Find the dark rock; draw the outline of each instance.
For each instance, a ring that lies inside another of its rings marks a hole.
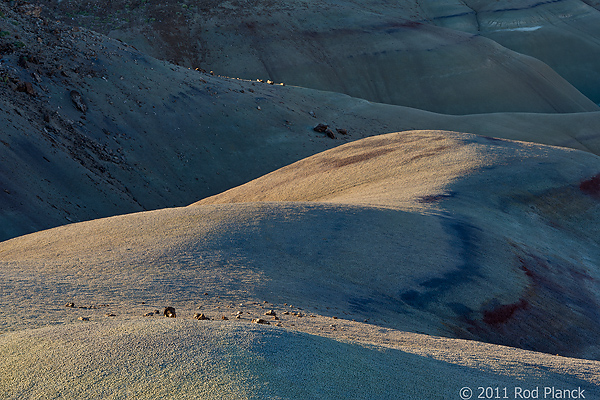
[[[144,313],[144,317],[149,317],[154,315],[154,314],[153,312],[149,312],[145,314]]]
[[[18,64],[19,66],[23,68],[27,68],[29,67],[28,62],[28,57],[24,55],[22,55],[19,57]]]
[[[163,312],[163,315],[166,317],[170,318],[174,318],[176,317],[176,313],[174,308],[172,307],[166,307]]]
[[[274,310],[270,310],[268,311],[263,315],[272,316],[276,316],[276,312]]]
[[[316,132],[323,133],[328,129],[328,125],[319,123],[321,124],[319,124],[312,129]]]
[[[22,92],[24,92],[30,95],[35,96],[35,91],[31,82],[21,82],[17,87],[17,91]]]
[[[89,321],[89,318],[87,317],[79,317],[78,320],[85,321]]]
[[[201,320],[209,320],[208,316],[207,318],[203,313],[197,313],[194,315],[194,319]]]
[[[83,101],[82,97],[80,93],[74,90],[73,89],[70,93],[71,98],[73,102],[78,110],[84,113],[87,111],[87,107]]]
[[[73,308],[75,307],[74,303],[70,302],[72,303],[69,303],[65,304],[65,307]]]
[[[40,17],[42,10],[41,6],[28,3],[23,4],[17,7],[17,11],[22,14],[28,16],[32,16],[38,18]]]
[[[336,128],[337,133],[344,135],[347,135],[348,133],[346,129],[340,128]]]
[[[224,316],[222,316],[221,319],[224,320],[228,320],[228,317]]]
[[[334,133],[331,129],[327,128],[325,131],[326,135],[330,138],[332,139],[336,139],[336,137]]]

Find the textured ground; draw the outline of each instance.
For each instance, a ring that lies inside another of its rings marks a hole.
[[[474,398],[498,387],[500,397],[517,398],[520,390],[592,398],[600,397],[600,249],[600,115],[597,96],[598,3],[569,0],[543,2],[469,1],[332,2],[85,2],[64,0],[56,3],[0,2],[0,286],[0,398],[86,398],[453,399],[472,391]],[[220,77],[187,65],[241,78],[262,78],[266,82]],[[133,43],[136,47],[77,26],[84,25]],[[165,307],[175,307],[176,319],[163,317]],[[312,129],[326,123],[330,132]]]
[[[372,391],[375,398],[451,398],[464,386],[498,385],[511,387],[557,386],[597,393],[598,365],[598,356],[598,231],[600,212],[597,156],[578,151],[439,131],[416,131],[377,136],[350,143],[303,160],[242,186],[188,207],[147,212],[74,224],[0,243],[4,370],[22,384],[3,387],[5,397],[16,398],[37,393],[93,397],[122,395],[124,391],[149,396],[174,395],[286,398],[360,398]],[[167,321],[161,311],[168,305],[178,310],[176,322]],[[267,327],[251,325],[258,317],[270,323]],[[194,321],[195,313],[204,313],[210,321]],[[432,382],[422,374],[441,376]],[[436,339],[440,336],[476,340]],[[545,353],[506,348],[499,344]],[[124,367],[133,372],[125,379]]]
[[[0,203],[4,211],[0,216],[0,240],[67,223],[144,210],[186,205],[244,183],[290,163],[347,142],[378,134],[415,129],[441,129],[570,147],[600,153],[600,112],[561,114],[498,113],[479,115],[451,116],[402,107],[373,103],[339,94],[288,86],[221,78],[156,60],[122,43],[85,30],[78,30],[27,14],[28,8],[9,8],[2,2],[5,18],[0,18],[0,30],[9,34],[0,37],[3,47],[0,68],[0,102],[4,111],[0,116],[3,132],[0,150]],[[333,139],[312,129],[319,123],[329,124],[337,138]],[[71,98],[71,91],[79,92],[87,111],[80,111]],[[31,85],[32,93],[18,91],[27,84]],[[347,135],[337,133],[335,128],[346,129]]]

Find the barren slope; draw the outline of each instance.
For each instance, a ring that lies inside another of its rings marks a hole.
[[[495,112],[577,112],[598,110],[597,106],[546,65],[538,60],[509,50],[482,36],[436,26],[428,22],[429,15],[417,1],[391,2],[317,1],[262,0],[249,2],[225,1],[110,2],[82,1],[60,2],[49,0],[44,2],[54,16],[72,24],[77,23],[121,39],[156,57],[194,68],[201,68],[232,77],[271,80],[288,84],[343,93],[372,101],[407,106],[437,112],[456,114]]]
[[[450,398],[466,385],[475,388],[488,382],[509,387],[584,389],[589,396],[598,394],[599,363],[455,339],[442,339],[403,331],[472,339],[566,356],[598,359],[599,249],[597,240],[600,211],[597,156],[585,152],[439,131],[413,131],[368,138],[326,151],[192,206],[119,216],[55,228],[0,243],[1,352],[0,370],[8,378],[0,389],[7,399],[30,395],[97,398],[133,394],[141,398],[171,397],[362,398],[367,391],[374,398]],[[153,313],[171,305],[178,311],[175,322]],[[270,326],[249,325],[254,317],[270,321]],[[212,320],[194,321],[192,315],[201,312]],[[279,319],[264,315],[271,308]]]
[[[445,129],[570,147],[600,153],[600,113],[554,114],[492,114],[468,116],[449,116],[401,107],[373,103],[339,94],[292,87],[222,78],[158,61],[124,44],[84,30],[79,31],[27,15],[27,7],[17,13],[3,2],[0,6],[5,17],[0,20],[0,29],[10,34],[0,37],[3,48],[0,90],[2,141],[0,147],[0,240],[67,223],[156,208],[185,205],[236,186],[298,160],[346,142],[377,134],[414,129]],[[338,137],[334,140],[312,130],[319,123],[327,123]],[[79,111],[71,98],[71,90],[80,93],[87,111]],[[346,129],[347,135],[337,133],[335,128]],[[26,92],[27,83],[31,84],[32,94]]]

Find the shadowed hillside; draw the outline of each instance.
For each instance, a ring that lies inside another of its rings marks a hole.
[[[551,56],[543,57],[564,67],[565,51],[574,52],[578,58],[588,56],[587,61],[569,60],[563,78],[546,65],[536,59],[512,51],[485,37],[499,12],[481,22],[483,32],[473,25],[489,6],[458,6],[454,2],[424,1],[377,2],[331,1],[217,1],[185,2],[170,0],[166,2],[138,1],[46,1],[49,14],[68,23],[83,25],[123,40],[156,57],[194,68],[200,68],[233,77],[266,80],[343,93],[372,101],[407,106],[431,111],[454,114],[497,112],[574,112],[598,110],[597,106],[563,79],[571,77],[582,91],[582,80],[588,80],[587,93],[596,95],[598,60],[587,54],[597,54],[598,26],[598,11],[584,13],[587,31],[570,41],[565,32],[569,20],[558,27],[559,33],[543,35],[543,45],[530,44],[527,49],[540,48],[523,54],[537,55],[547,49]],[[523,8],[508,15],[508,26],[529,26],[541,7]],[[497,8],[514,8],[512,1],[494,2]],[[580,25],[582,16],[579,11],[573,18]],[[550,4],[548,13],[561,13]],[[576,11],[581,1],[571,1]],[[557,45],[564,50],[553,50]]]

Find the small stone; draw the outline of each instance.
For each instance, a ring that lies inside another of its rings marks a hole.
[[[87,317],[79,317],[78,320],[85,321],[89,321],[89,318]]]
[[[154,314],[153,312],[150,312],[146,313],[142,316],[146,317],[150,317],[154,315]]]
[[[70,94],[72,101],[78,110],[84,113],[87,111],[87,107],[83,101],[82,96],[78,91],[72,90]]]
[[[347,135],[348,133],[346,129],[338,128],[336,128],[337,133],[344,135]]]
[[[223,315],[221,318],[223,320],[228,320],[228,317],[227,317]]]
[[[65,304],[65,307],[73,308],[75,307],[74,303],[70,302],[72,303],[69,303]]]
[[[283,315],[289,315],[290,314],[289,311],[285,311],[284,310]]]
[[[338,317],[336,316],[331,317],[334,319],[338,319]]]
[[[241,319],[241,315],[236,315],[235,319],[236,318],[237,319]]]
[[[174,308],[172,307],[166,307],[163,312],[163,314],[165,317],[174,318],[176,317],[176,313]]]
[[[252,319],[252,323],[261,324],[271,324],[267,321],[259,318],[255,319]]]
[[[313,129],[315,132],[324,133],[328,129],[328,125],[319,123],[318,125],[313,128]]]
[[[273,316],[272,319],[275,320],[279,320],[279,317],[275,316]]]
[[[112,313],[109,313],[105,314],[105,317],[115,317],[116,315]]]
[[[332,130],[328,128],[325,131],[326,135],[330,138],[332,139],[336,139],[336,137]]]
[[[28,62],[28,57],[24,55],[22,55],[19,57],[18,64],[19,66],[23,68],[27,68],[29,67]]]
[[[264,315],[271,316],[276,316],[276,312],[274,310],[270,310],[265,313],[264,314]]]
[[[207,318],[203,313],[198,313],[194,314],[194,319],[201,320],[209,320],[208,316]]]
[[[31,82],[21,82],[17,87],[17,91],[22,92],[24,92],[32,96],[35,96],[35,91]]]

